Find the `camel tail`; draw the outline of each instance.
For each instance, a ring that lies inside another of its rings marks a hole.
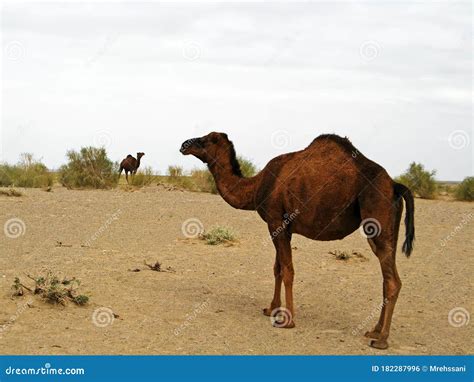
[[[120,165],[119,172],[119,174],[120,176],[123,170],[123,167],[121,166]]]
[[[405,200],[406,208],[405,221],[406,231],[405,236],[405,240],[402,247],[402,251],[408,258],[411,254],[413,249],[413,244],[415,237],[414,214],[414,198],[412,193],[409,188],[399,183],[394,183],[394,190],[397,195]]]

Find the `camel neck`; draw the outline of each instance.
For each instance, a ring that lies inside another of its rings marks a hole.
[[[218,191],[225,201],[233,207],[238,209],[247,210],[256,210],[256,205],[255,196],[258,183],[258,175],[250,178],[242,177],[234,174],[230,164],[224,166],[215,163],[209,166],[209,169],[215,180]]]

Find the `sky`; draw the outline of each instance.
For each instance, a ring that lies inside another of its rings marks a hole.
[[[196,158],[181,155],[178,150],[184,140],[214,131],[226,132],[235,145],[237,153],[252,160],[261,168],[276,155],[305,148],[318,134],[333,133],[348,137],[364,155],[380,164],[393,176],[402,174],[414,160],[435,171],[439,180],[460,180],[473,174],[472,73],[473,12],[471,2],[396,2],[376,1],[354,2],[192,2],[49,2],[4,2],[1,11],[2,55],[0,160],[15,163],[22,152],[31,152],[52,169],[66,162],[66,151],[84,146],[106,146],[110,159],[119,161],[129,153],[146,152],[141,163],[163,174],[169,165],[179,165],[189,170],[203,166]]]

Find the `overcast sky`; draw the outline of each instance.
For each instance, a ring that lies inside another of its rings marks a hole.
[[[182,156],[178,150],[185,139],[217,131],[227,132],[238,153],[253,160],[261,167],[278,154],[304,148],[320,133],[335,133],[348,136],[360,151],[383,166],[393,177],[404,171],[411,161],[422,162],[428,169],[437,169],[439,180],[458,180],[473,174],[472,95],[472,3],[333,2],[293,3],[138,3],[6,3],[2,10],[2,82],[1,159],[14,163],[21,152],[31,152],[55,169],[65,162],[65,151],[88,145],[105,145],[112,160],[120,160],[129,153],[146,152],[142,163],[164,173],[168,165],[177,164],[189,169],[201,165],[196,158]]]

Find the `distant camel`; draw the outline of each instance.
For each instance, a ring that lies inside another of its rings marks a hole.
[[[401,286],[395,260],[398,234],[403,207],[402,197],[405,201],[407,209],[405,220],[406,230],[402,249],[407,257],[411,254],[415,235],[414,222],[414,199],[410,190],[402,184],[394,182],[383,168],[357,151],[348,139],[331,134],[318,136],[306,149],[276,157],[256,176],[246,179],[242,175],[233,144],[224,133],[213,132],[205,136],[184,141],[180,150],[183,155],[193,155],[205,163],[213,175],[219,192],[226,202],[235,208],[256,211],[267,224],[276,252],[274,270],[275,282],[274,295],[269,308],[264,309],[263,314],[272,317],[273,326],[291,328],[295,326],[292,288],[294,276],[291,243],[292,234],[297,233],[314,240],[326,241],[342,239],[361,227],[363,233],[380,262],[383,278],[383,303],[379,320],[374,329],[364,335],[371,338],[370,345],[379,349],[386,349],[393,312]],[[281,282],[285,286],[286,308],[281,308]],[[280,323],[282,315],[287,317]],[[333,298],[327,303],[335,303]]]
[[[125,171],[127,183],[129,183],[128,178],[128,173],[130,172],[132,176],[136,173],[140,165],[141,158],[146,154],[142,152],[138,152],[137,155],[137,159],[135,159],[132,155],[128,154],[126,158],[122,160],[121,165],[120,163],[119,175],[121,174],[124,169]]]

